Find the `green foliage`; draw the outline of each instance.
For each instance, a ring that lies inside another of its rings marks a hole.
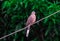
[[[0,25],[0,30],[1,30],[0,35],[1,37],[5,35],[22,28],[25,27],[25,24],[28,17],[33,10],[36,11],[36,17],[37,17],[37,20],[41,19],[42,18],[47,16],[59,10],[60,10],[60,2],[56,0],[56,1],[54,1],[52,0],[52,1],[49,1],[49,0],[7,0],[3,2],[2,5],[1,4],[2,12],[1,12],[1,15],[0,15],[1,17],[0,17],[0,23],[1,25]],[[42,23],[41,22],[37,24],[35,29],[38,27],[38,29],[36,31],[38,31],[37,36],[35,36],[33,34],[36,34],[36,32],[35,31],[33,33],[31,33],[32,35],[30,35],[30,38],[31,36],[34,36],[30,39],[31,41],[41,41],[40,36],[42,38],[41,35],[40,35],[41,33],[40,32],[42,31],[40,31],[42,29],[44,28],[45,31],[41,32],[44,33],[44,38],[43,41],[59,41],[60,32],[59,34],[60,30],[59,30],[59,24],[60,24],[60,16],[59,15],[60,15],[60,13],[58,13],[48,18],[43,20]],[[9,38],[6,38],[0,41],[9,41],[10,40],[10,41],[17,41],[18,40],[18,41],[24,41],[25,38],[24,38],[24,35],[25,33],[24,32],[25,30],[18,33],[17,33],[9,37]],[[40,23],[42,26],[40,26]],[[33,25],[34,26],[34,25]],[[33,29],[32,29],[33,30]],[[39,30],[39,31],[38,30]],[[39,33],[40,33],[40,34]],[[38,35],[39,35],[39,36]],[[38,38],[37,38],[38,37]]]

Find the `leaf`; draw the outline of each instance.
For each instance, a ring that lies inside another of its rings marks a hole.
[[[25,8],[27,8],[28,4],[28,2],[25,3]]]
[[[55,19],[52,19],[53,23],[56,24],[56,23]]]
[[[11,9],[12,8],[8,8],[6,12],[6,14],[12,14],[10,13],[11,11],[10,12]]]
[[[35,9],[35,5],[33,5],[32,8],[32,10]]]
[[[16,15],[15,15],[11,17],[11,21],[14,22],[16,21],[17,17]]]
[[[49,23],[48,29],[46,31],[45,36],[47,36],[51,28],[51,23]]]
[[[43,23],[46,24],[48,21],[48,19],[45,19]]]
[[[15,7],[14,9],[13,7],[13,11],[17,10],[18,6],[18,2]]]
[[[3,10],[5,7],[10,7],[12,5],[8,2],[10,1],[5,1],[2,5]]]

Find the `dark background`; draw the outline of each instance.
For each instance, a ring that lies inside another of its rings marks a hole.
[[[58,0],[4,0],[0,1],[1,6],[0,4],[0,37],[4,36],[5,35],[9,34],[17,30],[25,27],[25,24],[27,19],[33,10],[34,11],[36,12],[36,15],[37,19],[35,20],[38,20],[51,14],[52,14],[57,11],[60,10],[60,1]],[[54,15],[46,19],[45,19],[42,21],[36,24],[35,24],[32,26],[31,27],[30,33],[28,38],[25,37],[25,30],[22,31],[10,36],[5,38],[1,40],[0,41],[27,41],[26,39],[28,39],[28,41],[55,41],[60,41],[60,13],[58,13]]]

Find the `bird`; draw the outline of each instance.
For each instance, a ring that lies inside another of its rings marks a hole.
[[[35,16],[36,12],[34,11],[33,10],[27,20],[26,25],[27,26],[29,27],[27,27],[26,32],[26,37],[28,37],[30,31],[30,27],[33,23],[34,25],[34,23],[36,20],[36,14]],[[29,26],[28,26],[28,25],[29,25]]]

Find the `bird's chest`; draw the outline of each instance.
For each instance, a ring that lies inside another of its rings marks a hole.
[[[26,24],[29,25],[29,24],[33,24],[35,22],[36,18],[36,16],[35,15],[31,15],[28,19]]]
[[[32,15],[30,19],[30,22],[33,22],[31,23],[35,22],[36,18],[35,15]]]

